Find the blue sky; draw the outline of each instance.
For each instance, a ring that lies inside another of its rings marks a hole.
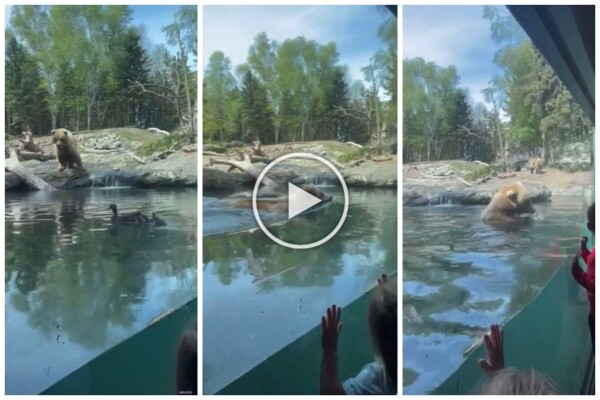
[[[461,81],[461,86],[468,88],[471,96],[475,102],[483,102],[483,96],[481,92],[494,74],[499,73],[499,69],[493,64],[493,56],[498,47],[492,40],[490,34],[490,22],[483,19],[483,6],[403,6],[403,58],[421,57],[428,61],[432,61],[442,66],[456,65]]]
[[[203,64],[206,65],[211,54],[218,49],[231,59],[233,69],[246,61],[248,50],[257,34],[263,31],[267,33],[268,37],[280,43],[284,40],[301,36],[325,44],[332,41],[336,43],[341,63],[348,65],[353,80],[362,79],[360,69],[368,64],[370,58],[376,50],[385,47],[377,36],[379,26],[391,13],[376,6],[203,6]]]

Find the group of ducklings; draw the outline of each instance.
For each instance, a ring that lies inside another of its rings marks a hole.
[[[110,220],[114,223],[121,222],[119,223],[138,224],[152,224],[156,227],[167,226],[167,223],[162,219],[157,216],[155,212],[153,212],[151,217],[149,218],[140,211],[137,211],[123,214],[119,214],[117,208],[117,204],[111,204],[107,210],[112,210],[113,213]]]

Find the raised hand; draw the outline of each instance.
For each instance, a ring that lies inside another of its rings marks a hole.
[[[321,324],[321,342],[323,350],[335,350],[337,347],[337,341],[342,329],[342,325],[340,322],[341,308],[334,305],[331,307],[327,308],[326,315],[322,317]]]
[[[504,368],[503,349],[503,332],[496,323],[490,326],[490,332],[484,336],[484,341],[487,357],[487,359],[480,359],[478,363],[481,368],[489,375],[495,373],[495,372]]]

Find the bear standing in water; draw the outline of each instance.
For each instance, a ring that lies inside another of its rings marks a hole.
[[[52,143],[54,144],[55,152],[59,165],[59,171],[61,172],[67,169],[78,168],[86,171],[82,164],[81,157],[77,148],[77,146],[70,131],[66,129],[61,128],[59,129],[55,129],[50,132],[52,135]]]
[[[515,183],[506,184],[500,187],[487,206],[482,213],[483,222],[490,223],[510,224],[519,221],[523,222],[530,220],[535,211],[529,199],[524,185],[520,182],[513,182]]]

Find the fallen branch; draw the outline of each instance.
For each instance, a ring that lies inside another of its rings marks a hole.
[[[129,151],[125,153],[125,154],[131,158],[141,163],[142,164],[146,164],[146,161],[143,159],[135,155],[133,152]]]
[[[348,142],[346,142],[346,144],[354,146],[363,149],[361,148],[365,148],[363,146],[354,142],[350,141]]]
[[[393,159],[393,157],[389,156],[378,156],[373,158],[372,161],[377,162],[388,161]]]
[[[472,184],[459,177],[455,178],[467,186],[472,187]]]
[[[483,166],[484,166],[488,167],[489,165],[490,164],[486,163],[480,161],[477,160],[473,161],[473,163]]]
[[[227,160],[220,160],[210,159],[210,165],[218,164],[225,165],[232,167],[231,169],[238,169],[249,174],[251,176],[256,180],[259,176],[262,169],[259,169],[253,166],[251,159],[249,154],[242,154],[243,159],[241,161]],[[265,185],[274,186],[277,184],[266,176],[261,180]]]
[[[428,179],[440,180],[441,179],[447,179],[454,178],[454,176],[438,176],[428,175],[419,170],[420,174],[424,177]]]
[[[31,160],[46,161],[56,159],[55,155],[51,154],[47,154],[34,152],[33,152],[22,151],[18,152],[18,157],[22,160],[24,161]]]
[[[170,133],[167,131],[161,130],[157,128],[148,128],[147,130],[151,132],[156,133],[162,134],[166,136],[170,136]]]
[[[228,154],[219,153],[211,151],[203,151],[202,154],[204,155],[217,156],[226,157],[227,155]]]
[[[498,178],[503,179],[514,177],[516,176],[516,173],[501,173],[497,175]]]
[[[82,150],[88,153],[97,154],[106,154],[113,153],[126,152],[127,150],[122,148],[116,149],[103,150],[97,149],[92,149],[84,147],[81,142],[79,142],[79,146],[80,150]]]
[[[17,153],[15,149],[10,149],[10,157],[5,160],[5,171],[11,172],[22,180],[26,182],[31,186],[39,190],[43,190],[52,191],[56,189],[53,186],[36,176],[32,173],[26,168],[20,164]]]

